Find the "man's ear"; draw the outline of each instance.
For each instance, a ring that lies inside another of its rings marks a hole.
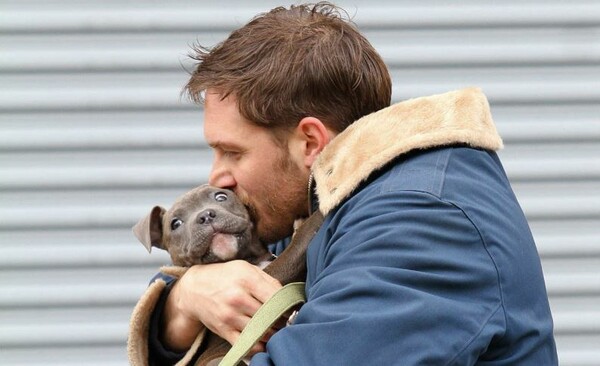
[[[295,131],[296,137],[299,138],[304,167],[310,168],[320,153],[335,135],[335,133],[326,127],[322,121],[314,117],[304,117],[298,124]]]
[[[146,248],[150,253],[152,246],[162,249],[165,249],[162,242],[163,230],[162,220],[166,210],[160,206],[155,206],[150,212],[150,213],[140,220],[137,224],[133,226],[132,230],[134,234],[138,239]]]

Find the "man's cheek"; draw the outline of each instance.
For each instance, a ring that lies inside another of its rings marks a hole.
[[[256,205],[252,203],[249,197],[246,193],[242,192],[235,192],[242,203],[246,208],[249,214],[251,222],[257,223],[258,219],[258,215]]]
[[[250,218],[251,221],[256,224],[257,226],[260,220],[259,217],[257,210],[254,205],[250,204],[249,203],[246,207],[248,211]]]

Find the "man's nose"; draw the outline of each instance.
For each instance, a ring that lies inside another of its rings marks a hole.
[[[229,170],[224,167],[213,165],[209,178],[208,183],[213,186],[226,189],[234,190],[236,183],[234,177]]]

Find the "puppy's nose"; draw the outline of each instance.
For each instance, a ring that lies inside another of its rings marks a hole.
[[[206,209],[208,210],[205,210],[200,213],[199,214],[197,218],[197,222],[201,224],[207,224],[211,223],[216,216],[216,212],[215,211],[211,209]]]

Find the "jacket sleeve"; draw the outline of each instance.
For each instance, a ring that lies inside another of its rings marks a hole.
[[[149,365],[154,366],[173,365],[183,358],[186,354],[183,352],[175,352],[167,348],[162,342],[160,337],[161,319],[166,300],[176,279],[172,279],[163,290],[150,319],[150,325],[148,338],[149,360]]]
[[[160,272],[151,280],[150,284],[135,306],[131,316],[128,339],[128,356],[130,365],[137,366],[154,366],[173,365],[181,361],[184,365],[191,360],[198,348],[204,336],[204,332],[200,333],[189,351],[180,353],[169,350],[162,342],[160,336],[160,322],[167,297],[173,285],[185,269],[178,267],[172,267],[177,269],[171,275]],[[161,271],[171,271],[166,267],[162,267]]]
[[[267,344],[267,352],[255,355],[251,365],[344,365],[359,364],[382,365],[473,365],[492,338],[503,336],[504,318],[496,268],[477,229],[461,209],[427,193],[402,191],[369,196],[368,200],[345,204],[329,215],[309,248],[309,276],[307,284],[307,303],[302,307],[294,324],[279,331]]]

